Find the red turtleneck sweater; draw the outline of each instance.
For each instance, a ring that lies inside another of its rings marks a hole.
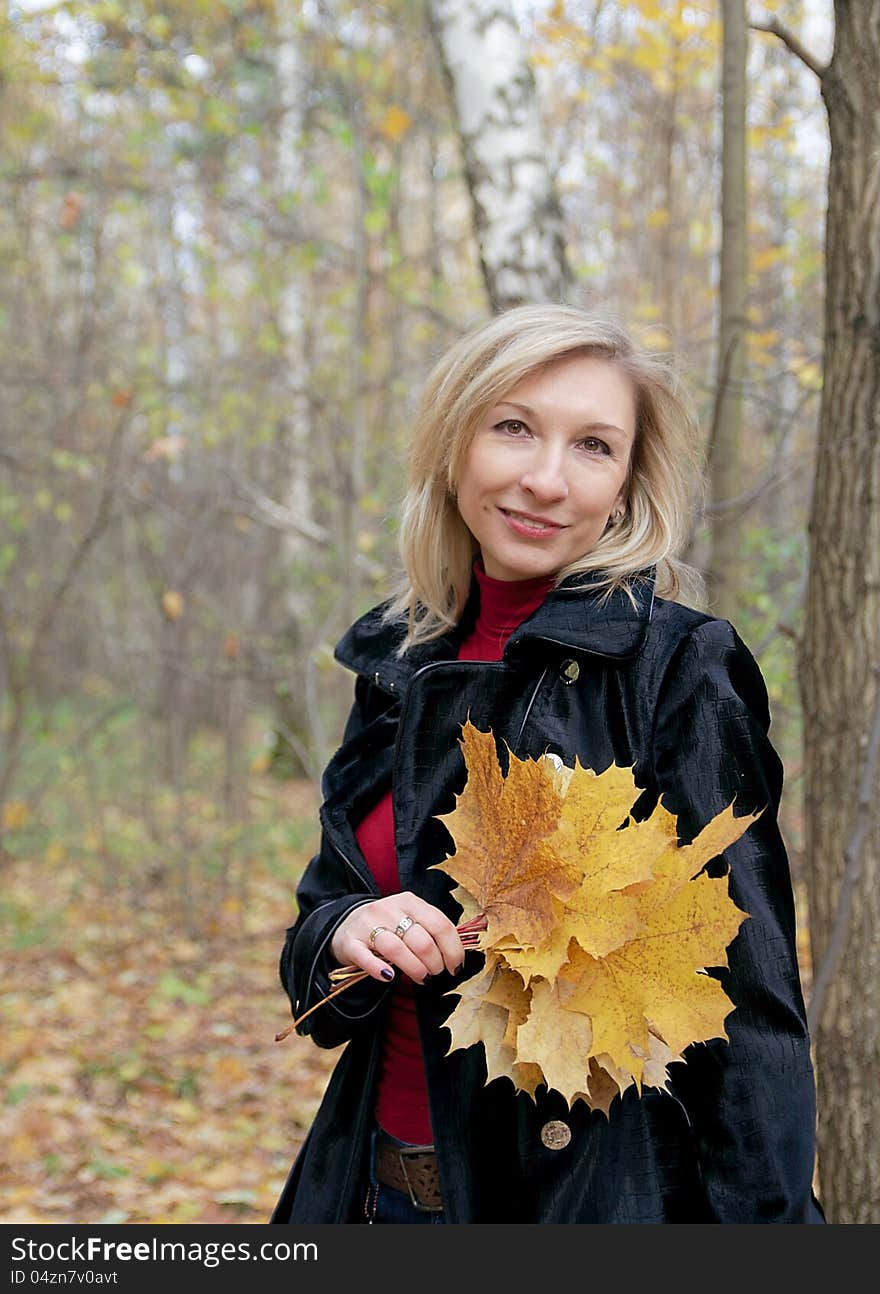
[[[425,1145],[433,1141],[424,1068],[419,1036],[413,980],[399,973],[394,985],[382,1045],[375,1109],[376,1122],[399,1141]],[[480,592],[479,614],[472,632],[459,648],[458,659],[500,660],[507,638],[543,601],[554,580],[544,577],[505,582],[488,576],[479,557],[473,565]],[[399,892],[400,886],[394,840],[392,794],[390,790],[373,806],[355,830],[357,841],[383,896]]]

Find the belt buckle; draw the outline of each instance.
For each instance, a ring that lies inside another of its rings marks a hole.
[[[428,1156],[434,1152],[424,1150],[417,1147],[395,1147],[399,1160],[404,1179],[406,1183],[411,1203],[417,1210],[431,1213],[442,1211],[433,1206],[420,1203],[416,1197],[406,1167],[406,1158],[416,1158],[420,1156]]]

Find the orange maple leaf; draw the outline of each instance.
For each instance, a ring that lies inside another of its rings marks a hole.
[[[572,865],[548,846],[548,838],[557,828],[562,806],[562,793],[557,779],[550,777],[538,761],[520,760],[511,754],[507,777],[501,775],[493,734],[480,732],[468,721],[463,726],[462,746],[468,770],[468,781],[452,812],[437,817],[445,823],[456,844],[455,855],[438,865],[458,882],[472,903],[462,902],[467,916],[473,905],[487,917],[487,932],[480,945],[485,949],[511,934],[522,944],[534,946],[551,934],[557,919],[552,899],[571,895],[579,879]]]

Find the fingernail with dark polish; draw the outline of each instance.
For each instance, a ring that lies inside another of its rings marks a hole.
[[[383,978],[389,981],[394,979],[394,971],[389,967],[385,967],[381,969],[380,974]]]

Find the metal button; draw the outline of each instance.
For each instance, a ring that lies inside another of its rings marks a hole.
[[[553,1150],[563,1149],[570,1143],[572,1134],[569,1126],[561,1120],[551,1120],[542,1127],[540,1135],[543,1145],[547,1148]]]
[[[563,683],[569,685],[577,681],[580,671],[578,661],[571,659],[566,659],[561,663],[559,672]]]

